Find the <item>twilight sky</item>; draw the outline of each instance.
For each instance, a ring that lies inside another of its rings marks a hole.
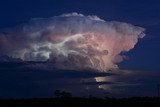
[[[136,45],[136,48],[130,52],[129,56],[131,56],[129,61],[125,62],[121,65],[124,67],[130,67],[140,69],[138,68],[143,69],[156,70],[160,69],[158,64],[160,48],[159,40],[160,40],[158,27],[160,22],[159,21],[160,16],[159,12],[160,12],[159,4],[158,0],[146,0],[148,1],[142,0],[135,1],[123,0],[118,0],[120,1],[113,0],[107,1],[103,0],[99,1],[87,1],[79,0],[81,1],[67,0],[57,0],[59,1],[51,0],[37,0],[39,1],[17,0],[12,1],[8,0],[2,0],[0,4],[0,15],[1,13],[0,22],[0,28],[11,27],[22,23],[31,19],[32,18],[45,18],[63,14],[64,13],[76,12],[81,13],[85,15],[96,15],[101,18],[105,20],[118,21],[127,22],[136,25],[144,27],[146,30],[146,34],[147,36]]]
[[[1,42],[0,50],[6,52],[10,52],[10,56],[16,50],[19,52],[19,46],[27,48],[23,44],[31,44],[37,45],[32,38],[33,42],[23,42],[29,38],[27,36],[31,33],[35,33],[37,30],[46,28],[52,23],[52,25],[60,27],[59,29],[64,26],[59,23],[66,23],[71,28],[77,28],[79,24],[76,20],[88,20],[101,30],[97,30],[97,28],[84,28],[84,26],[93,26],[90,24],[80,26],[89,32],[94,30],[96,33],[103,32],[105,28],[110,30],[104,32],[112,35],[115,29],[121,32],[114,35],[129,34],[134,36],[134,41],[130,40],[132,36],[128,37],[121,36],[125,41],[123,43],[136,45],[133,50],[132,45],[127,48],[132,50],[123,54],[127,55],[127,59],[118,64],[120,68],[111,75],[98,73],[94,73],[87,71],[77,72],[61,70],[58,70],[51,67],[49,71],[49,65],[39,64],[35,65],[29,64],[27,65],[23,64],[18,66],[13,64],[13,69],[5,69],[10,65],[1,65],[0,72],[0,83],[2,87],[0,87],[0,97],[2,98],[41,97],[52,97],[55,89],[59,89],[69,91],[76,95],[82,95],[86,96],[93,92],[100,93],[94,96],[101,96],[105,93],[108,96],[118,97],[135,96],[141,94],[140,96],[152,96],[156,95],[156,85],[159,81],[160,69],[159,62],[160,56],[160,33],[159,29],[160,23],[160,6],[159,8],[160,0],[102,0],[33,0],[0,0],[0,32],[11,35],[13,37],[7,36],[9,42],[14,41],[21,35],[22,39],[17,39],[16,49],[14,48],[9,48]],[[66,13],[71,13],[73,12],[82,13],[85,19],[79,19],[79,14],[75,18],[71,15],[69,20],[64,16],[58,16]],[[114,66],[114,62],[119,62],[112,57],[113,62],[106,60],[102,60],[108,62],[103,65],[108,65],[106,70],[110,69],[109,66]],[[138,38],[139,33],[143,32],[144,27],[146,36],[139,40],[137,44],[134,42]],[[117,55],[119,51],[115,52],[111,52],[113,49],[105,50],[107,47],[103,47],[105,48],[97,53],[103,51]],[[91,18],[87,19],[87,15],[96,15],[101,19]],[[22,72],[25,67],[32,69],[29,72],[27,71]],[[56,66],[62,67],[61,58]],[[20,31],[26,26],[27,31],[25,33]],[[134,25],[134,26],[125,25],[124,27],[123,23],[128,23]],[[111,21],[123,22],[121,24],[112,22]],[[72,68],[66,65],[63,69]],[[31,59],[34,57],[25,57],[25,59]],[[47,31],[43,32],[44,35],[51,31]],[[2,34],[0,34],[0,42],[2,40]],[[105,24],[100,19],[107,21]],[[121,46],[122,42],[116,41]],[[68,48],[73,48],[69,43]],[[107,27],[112,23],[113,27]],[[100,39],[97,43],[103,43]],[[137,28],[137,26],[142,27],[142,29]],[[117,40],[117,36],[112,40]],[[120,47],[120,51],[125,49]],[[38,67],[39,72],[35,72]],[[76,64],[73,70],[77,68]],[[74,91],[78,89],[82,91]],[[32,19],[35,21],[28,21]],[[102,68],[97,67],[98,70]],[[75,25],[72,23],[78,23]],[[79,32],[76,29],[75,32]],[[63,32],[63,34],[69,32]],[[106,40],[109,40],[107,36]],[[68,81],[65,84],[64,81]],[[127,29],[123,28],[127,27]],[[36,60],[40,57],[36,58]]]

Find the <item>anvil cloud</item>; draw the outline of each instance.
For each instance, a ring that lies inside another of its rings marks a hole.
[[[112,69],[118,68],[117,63],[123,61],[124,57],[120,52],[126,52],[133,48],[138,41],[139,38],[143,38],[145,36],[144,32],[144,28],[132,25],[124,22],[108,21],[103,20],[96,16],[90,15],[85,17],[83,14],[73,13],[65,14],[59,16],[55,16],[50,18],[35,18],[26,23],[0,32],[0,53],[16,58],[20,58],[26,61],[48,61],[52,62],[55,67],[62,69],[71,69],[75,70],[92,69],[100,71],[106,71]]]

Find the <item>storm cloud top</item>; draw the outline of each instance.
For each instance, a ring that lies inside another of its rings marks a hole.
[[[27,23],[12,28],[8,28],[8,30],[2,31],[0,33],[0,53],[16,58],[20,58],[26,61],[48,61],[52,62],[54,66],[60,69],[70,69],[75,70],[92,69],[100,71],[106,71],[112,69],[118,68],[117,63],[121,62],[126,57],[123,55],[119,55],[123,52],[126,52],[133,48],[138,41],[139,38],[143,38],[145,35],[144,33],[145,29],[141,27],[135,26],[127,23],[114,21],[106,21],[101,19],[97,16],[93,15],[84,16],[83,14],[73,13],[65,14],[59,16],[55,16],[50,18],[36,18],[32,19]]]

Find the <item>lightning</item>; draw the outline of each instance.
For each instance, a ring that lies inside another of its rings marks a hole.
[[[16,58],[20,58],[25,61],[47,61],[52,62],[53,66],[58,67],[56,68],[62,69],[83,70],[90,69],[103,72],[113,69],[118,69],[118,63],[124,60],[124,56],[120,53],[127,52],[134,48],[139,39],[143,38],[145,35],[144,33],[145,29],[141,27],[132,25],[124,22],[110,21],[106,21],[94,15],[90,15],[86,16],[82,14],[74,13],[70,13],[68,14],[64,14],[59,16],[55,16],[50,18],[35,18],[24,24],[14,28],[7,28],[10,30],[6,30],[0,33],[0,54],[4,54]]]

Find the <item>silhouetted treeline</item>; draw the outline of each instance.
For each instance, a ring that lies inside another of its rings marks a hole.
[[[12,100],[0,100],[0,107],[8,106],[13,107],[24,107],[37,106],[41,107],[42,106],[46,107],[51,106],[62,107],[60,106],[67,107],[75,107],[79,106],[83,107],[88,106],[97,106],[95,107],[105,106],[107,107],[116,105],[121,106],[138,106],[143,107],[141,106],[150,107],[160,107],[160,98],[145,97],[141,97],[125,98],[121,99],[109,98],[105,99],[93,98],[81,98],[74,97],[70,98],[53,98],[47,99],[49,98],[43,99],[30,99]]]
[[[62,91],[58,90],[57,89],[54,93],[57,98],[71,98],[72,96],[73,95],[69,92]]]

